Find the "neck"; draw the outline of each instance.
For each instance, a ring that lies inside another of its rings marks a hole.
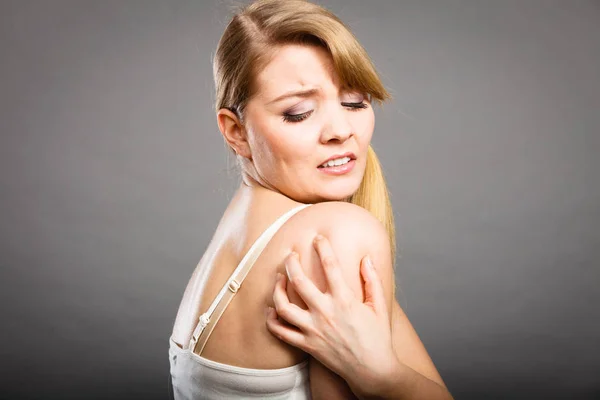
[[[258,202],[268,204],[275,202],[281,202],[288,203],[286,202],[300,203],[297,201],[288,197],[277,190],[262,185],[252,178],[247,179],[242,179],[235,196],[241,198],[248,207],[251,203]]]

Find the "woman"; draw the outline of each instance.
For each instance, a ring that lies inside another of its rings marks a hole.
[[[214,59],[217,123],[226,142],[237,156],[243,181],[226,210],[184,293],[170,340],[171,377],[176,398],[344,398],[380,394],[366,382],[364,372],[342,372],[325,359],[326,350],[316,351],[328,368],[302,350],[274,337],[265,326],[268,317],[273,331],[277,331],[273,313],[265,314],[266,307],[277,306],[280,313],[286,314],[280,295],[276,305],[272,300],[276,274],[288,273],[298,293],[280,279],[275,294],[286,290],[295,311],[306,306],[300,295],[314,311],[297,262],[301,261],[308,277],[322,291],[335,290],[334,279],[348,283],[348,291],[363,299],[358,264],[368,252],[382,283],[380,298],[389,310],[394,302],[393,284],[394,234],[392,213],[379,162],[369,145],[375,124],[371,101],[382,102],[389,97],[365,51],[335,15],[314,4],[297,0],[254,2],[234,17],[219,42]],[[403,377],[410,376],[409,385],[402,381],[403,394],[448,393],[423,347],[406,319],[401,332],[392,332],[402,344]],[[311,242],[319,235],[328,238],[339,259],[338,275],[324,274]],[[372,354],[387,354],[387,372],[400,371],[393,348],[388,318],[378,336],[381,350]],[[397,387],[385,373],[386,388]],[[284,340],[290,337],[281,331],[279,335]],[[289,318],[305,328],[290,313]]]

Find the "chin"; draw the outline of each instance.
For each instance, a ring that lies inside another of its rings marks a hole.
[[[360,183],[359,184],[345,185],[339,185],[339,187],[332,187],[333,185],[319,193],[320,197],[324,199],[321,201],[343,201],[347,200],[358,190]]]

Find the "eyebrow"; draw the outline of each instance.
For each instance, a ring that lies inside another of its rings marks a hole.
[[[290,97],[309,97],[314,95],[320,91],[320,89],[316,88],[311,89],[296,91],[291,91],[284,94],[271,101],[268,103],[269,105]]]

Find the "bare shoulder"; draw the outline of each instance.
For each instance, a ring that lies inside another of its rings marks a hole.
[[[388,234],[382,223],[366,210],[353,204],[342,202],[328,202],[313,205],[304,209],[287,222],[282,231],[281,239],[288,246],[299,254],[300,263],[307,277],[324,293],[328,290],[321,260],[313,246],[313,239],[318,233],[328,239],[336,261],[342,272],[342,277],[357,299],[364,302],[364,290],[360,270],[360,263],[364,256],[369,255],[383,284],[383,290],[387,305],[392,307],[394,278],[391,256],[391,248]],[[310,369],[311,390],[314,396],[321,398],[355,398],[346,382],[315,360],[311,358]],[[301,307],[307,308],[302,299],[295,291],[292,285],[287,285],[287,293],[291,302]]]
[[[361,207],[346,202],[325,202],[312,205],[301,210],[286,221],[269,242],[257,260],[251,272],[246,278],[245,283],[247,298],[240,307],[244,308],[242,315],[253,321],[260,321],[260,336],[253,338],[254,343],[264,343],[260,347],[260,358],[269,360],[269,364],[263,368],[275,368],[292,365],[308,357],[305,353],[275,338],[268,332],[260,315],[264,315],[264,307],[274,305],[272,299],[276,273],[286,274],[284,262],[292,250],[299,254],[302,267],[307,275],[319,289],[325,292],[327,287],[320,260],[313,246],[314,237],[319,234],[328,238],[342,271],[346,282],[358,298],[364,299],[363,286],[360,274],[360,262],[364,256],[369,255],[384,285],[384,294],[391,303],[393,279],[390,244],[386,229],[373,215]],[[292,285],[288,285],[288,294],[291,301],[303,307],[305,305],[293,289]]]
[[[349,244],[357,241],[364,242],[365,246],[380,245],[389,245],[389,240],[384,225],[364,208],[345,202],[332,201],[314,204],[302,210],[288,221],[281,230],[286,233],[295,232],[294,238],[300,239],[307,235],[313,235],[320,234],[335,240],[337,238]]]
[[[363,257],[369,255],[384,284],[387,300],[391,301],[393,284],[393,265],[389,237],[383,224],[365,209],[353,204],[345,202],[326,202],[315,204],[302,210],[288,221],[282,228],[274,245],[284,250],[283,258],[292,250],[299,254],[301,263],[306,273],[323,292],[327,289],[319,258],[312,244],[314,237],[318,234],[325,236],[329,241],[337,259],[344,272],[347,284],[352,288],[356,295],[362,298],[363,294],[360,273],[360,263]],[[299,300],[294,293],[290,293],[291,300],[295,302]]]
[[[356,228],[362,227],[378,233],[384,233],[386,228],[370,213],[365,209],[352,203],[337,201],[331,201],[329,202],[317,203],[304,209],[298,214],[301,218],[295,218],[291,223],[302,225],[305,223],[326,233],[330,230],[348,231],[345,233],[354,235],[359,237],[365,234]]]

